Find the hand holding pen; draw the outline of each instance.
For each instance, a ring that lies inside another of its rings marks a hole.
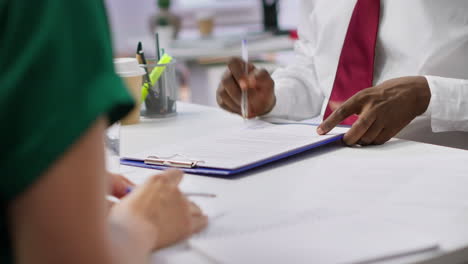
[[[111,222],[123,230],[133,230],[133,234],[146,234],[146,242],[149,248],[153,250],[163,248],[185,239],[190,235],[199,231],[207,225],[208,219],[197,205],[189,200],[180,190],[179,185],[183,177],[183,172],[175,170],[168,170],[158,175],[150,178],[119,202],[114,204],[109,213]]]
[[[253,64],[247,62],[239,58],[232,58],[228,64],[228,68],[224,74],[217,91],[217,102],[222,108],[230,112],[242,115],[242,91],[244,91],[244,109],[246,118],[252,118],[264,115],[270,112],[273,108],[276,102],[276,98],[274,92],[274,82],[268,72],[264,69],[260,70],[256,68]],[[248,65],[248,73],[246,70],[246,65]]]

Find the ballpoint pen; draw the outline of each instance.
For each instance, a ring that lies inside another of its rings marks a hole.
[[[215,198],[218,196],[215,194],[209,193],[205,193],[189,192],[184,192],[183,194],[187,197],[200,197],[211,198]]]
[[[148,70],[148,66],[144,53],[143,49],[142,42],[139,42],[138,45],[137,50],[136,57],[140,65],[143,65],[144,67],[145,72],[144,81],[141,91],[141,101],[144,102],[149,92],[149,90],[152,85],[152,84]]]
[[[183,196],[184,195],[187,197],[199,197],[212,198],[216,198],[217,196],[217,195],[212,193],[196,192],[183,192]],[[133,187],[129,187],[126,189],[126,193],[129,193],[133,191]]]
[[[242,88],[241,103],[241,112],[242,116],[244,119],[248,119],[249,110],[248,105],[248,91],[243,89]],[[243,59],[245,63],[245,67],[246,77],[248,78],[249,71],[248,70],[248,62],[249,58],[248,53],[247,41],[245,38],[242,42],[242,59]]]
[[[150,80],[149,85],[153,85],[158,82],[160,84],[159,80],[166,68],[165,66],[156,66],[151,73],[149,78]],[[173,58],[166,53],[162,56],[162,57],[157,63],[157,65],[164,65],[168,64],[172,62]],[[145,101],[149,93],[149,86],[145,85],[143,87],[141,95],[142,101]]]
[[[187,197],[193,197],[210,198],[216,198],[217,196],[216,194],[206,193],[197,193],[187,192],[182,194]],[[111,195],[107,195],[106,198],[106,200],[110,202],[115,204],[120,203],[121,200],[120,199],[116,197]],[[128,193],[131,192],[130,188],[128,192]]]
[[[145,73],[144,80],[145,78],[145,83],[149,83],[150,82],[150,78],[147,67],[147,62],[144,54],[142,42],[139,42],[138,45],[137,50],[136,57],[139,63],[139,64],[144,66]]]

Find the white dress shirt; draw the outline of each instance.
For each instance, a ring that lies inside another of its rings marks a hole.
[[[428,111],[416,119],[397,136],[401,138],[468,149],[468,1],[464,0],[443,1],[439,0],[381,0],[381,13],[379,31],[377,42],[374,76],[374,85],[389,79],[406,76],[427,76],[432,95]],[[273,75],[277,104],[268,116],[300,120],[323,115],[330,96],[344,39],[353,10],[357,0],[302,0],[300,25],[299,30],[300,40],[296,43],[297,58],[289,66],[276,70]]]

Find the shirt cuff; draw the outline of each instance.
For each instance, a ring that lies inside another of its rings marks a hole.
[[[275,81],[275,94],[276,100],[275,105],[271,111],[262,117],[269,117],[282,118],[287,119],[288,117],[289,100],[288,93],[287,89],[281,89],[285,87],[284,82],[280,81]]]
[[[425,114],[431,118],[431,125],[433,132],[462,131],[468,131],[468,102],[465,97],[468,90],[466,80],[446,78],[435,76],[425,76],[428,82],[431,94],[430,102],[427,110]]]

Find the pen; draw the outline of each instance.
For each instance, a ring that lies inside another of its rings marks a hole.
[[[246,90],[242,90],[241,101],[241,112],[242,116],[244,119],[248,119],[248,115],[249,111],[248,106],[248,91]],[[245,69],[247,78],[249,73],[248,68],[248,62],[249,58],[248,53],[247,41],[245,38],[242,42],[242,58],[245,62]]]
[[[210,198],[214,198],[218,197],[214,194],[204,193],[182,193],[187,197],[195,197]],[[106,200],[110,202],[115,204],[120,203],[121,199],[114,197],[116,196],[107,195],[106,198]]]
[[[188,197],[202,197],[211,198],[215,198],[218,196],[215,194],[210,193],[194,192],[184,192],[183,194]],[[132,187],[128,187],[126,190],[127,194],[128,193],[132,192],[133,188]]]
[[[144,77],[144,82],[141,91],[141,101],[144,102],[149,92],[149,89],[152,85],[150,77],[148,70],[147,63],[144,53],[142,44],[140,41],[138,44],[137,50],[136,57],[139,63],[139,64],[144,65],[145,74]]]
[[[145,75],[145,83],[149,83],[150,82],[150,78],[147,67],[147,63],[143,49],[142,42],[139,42],[138,44],[136,57],[139,63],[139,64],[144,65]]]
[[[149,84],[154,85],[156,82],[160,83],[159,80],[161,77],[166,68],[165,66],[156,66],[151,73],[149,78],[150,80]],[[174,59],[166,53],[165,53],[161,59],[157,63],[157,65],[165,65],[170,63]],[[149,86],[145,85],[144,84],[141,95],[141,101],[145,101],[149,93]]]
[[[161,52],[159,40],[159,34],[157,33],[155,33],[156,49],[156,58],[158,62],[161,58]]]
[[[216,198],[217,196],[216,194],[206,193],[187,192],[184,192],[183,194],[188,197],[201,197],[212,198]]]
[[[167,109],[166,104],[167,106],[166,94],[166,90],[164,86],[163,88],[163,84],[161,80],[158,80],[157,82],[158,92],[159,98],[162,98],[162,100],[160,99],[159,101],[161,109]],[[158,63],[161,59],[161,49],[159,37],[159,33],[156,32],[155,34],[156,42],[156,56]],[[155,64],[155,68],[160,68],[160,64],[156,65]],[[153,83],[154,86],[157,83]]]

